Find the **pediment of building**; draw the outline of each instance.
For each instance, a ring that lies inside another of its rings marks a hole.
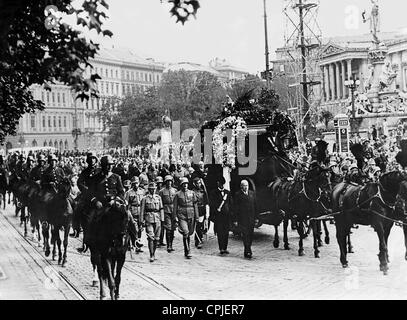
[[[347,51],[346,49],[338,45],[331,43],[325,46],[325,47],[322,51],[322,57],[326,57],[329,56],[343,53]]]

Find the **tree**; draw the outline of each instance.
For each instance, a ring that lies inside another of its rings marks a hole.
[[[42,85],[50,91],[50,84],[59,82],[69,85],[78,95],[82,99],[86,99],[90,96],[98,96],[94,81],[100,77],[96,74],[91,74],[87,79],[83,72],[92,65],[88,61],[95,56],[99,48],[98,44],[86,39],[81,31],[75,29],[55,16],[53,11],[49,10],[50,1],[20,0],[13,2],[6,0],[0,8],[1,15],[8,14],[7,18],[0,25],[2,31],[0,41],[0,104],[1,108],[0,127],[0,142],[4,141],[5,136],[9,134],[15,134],[19,119],[24,113],[43,110],[44,104],[40,101],[35,101],[29,88],[35,84]],[[85,28],[106,36],[112,36],[111,31],[102,29],[102,20],[107,17],[102,8],[108,9],[108,6],[104,0],[92,0],[84,1],[80,9],[75,9],[72,5],[73,0],[54,1],[54,6],[61,14],[76,15],[76,23]]]
[[[88,99],[92,96],[97,97],[98,93],[95,84],[96,80],[101,78],[95,73],[91,74],[86,79],[84,72],[87,67],[92,67],[89,61],[94,57],[99,49],[99,45],[85,38],[82,32],[75,29],[54,15],[53,9],[63,14],[76,16],[76,24],[88,30],[95,30],[99,34],[106,36],[111,36],[112,32],[102,28],[103,20],[108,17],[102,8],[108,9],[108,5],[105,0],[83,0],[81,8],[75,8],[72,0],[0,0],[0,144],[4,141],[6,135],[16,134],[18,122],[24,113],[44,110],[44,104],[34,99],[30,89],[33,84],[43,85],[46,89],[50,90],[50,84],[59,82],[70,86],[80,99]],[[199,7],[199,1],[195,0],[184,1],[178,0],[169,0],[173,5],[170,12],[177,17],[177,22],[185,23],[191,15],[194,17]]]
[[[253,91],[252,95],[253,99],[258,97],[260,93],[262,88],[265,88],[266,85],[265,82],[258,77],[254,75],[248,75],[243,79],[234,80],[231,85],[228,89],[228,95],[232,98],[230,99],[235,100],[244,95],[249,91]]]

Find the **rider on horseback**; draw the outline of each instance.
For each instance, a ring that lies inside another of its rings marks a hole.
[[[37,163],[38,163],[31,171],[29,177],[30,179],[38,184],[40,184],[41,179],[45,169],[45,161],[46,163],[45,156],[41,154],[37,156]]]

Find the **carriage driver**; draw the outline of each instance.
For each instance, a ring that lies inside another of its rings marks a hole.
[[[161,223],[164,219],[164,214],[162,201],[160,196],[155,193],[156,189],[156,185],[153,181],[148,184],[148,192],[146,196],[142,199],[140,213],[142,221],[145,225],[148,242],[148,246],[150,254],[150,262],[154,262],[155,258],[155,252],[158,245],[161,229]]]

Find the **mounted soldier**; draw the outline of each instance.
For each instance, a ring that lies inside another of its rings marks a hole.
[[[37,165],[31,170],[30,175],[30,179],[38,184],[40,184],[40,182],[42,178],[42,176],[46,168],[45,165],[46,159],[44,155],[40,154],[37,157]]]
[[[57,166],[58,160],[57,156],[53,154],[48,156],[48,166],[44,171],[41,178],[41,185],[43,189],[48,191],[52,190],[57,193],[57,188],[60,182],[64,179],[65,175],[63,170]]]

